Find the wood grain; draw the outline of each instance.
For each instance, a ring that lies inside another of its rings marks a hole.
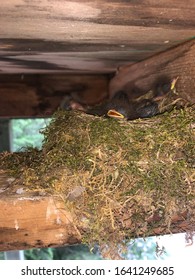
[[[69,72],[107,73],[114,72],[117,67],[126,63],[139,61],[146,58],[151,55],[165,49],[189,38],[195,36],[195,2],[192,0],[185,2],[181,0],[171,1],[167,0],[153,1],[155,0],[131,1],[118,0],[106,1],[100,0],[96,1],[88,0],[75,1],[57,0],[30,1],[26,0],[12,0],[1,3],[0,18],[0,71],[4,73],[26,73]]]
[[[50,247],[61,246],[67,244],[72,244],[79,243],[81,237],[73,222],[73,220],[70,213],[65,209],[63,201],[58,198],[47,195],[39,194],[35,192],[26,192],[24,186],[15,186],[13,189],[11,186],[13,182],[14,178],[11,178],[0,171],[0,251],[26,249],[38,247]]]
[[[134,88],[138,88],[141,92],[145,93],[148,91],[159,81],[167,79],[169,82],[175,78],[179,78],[178,79],[176,86],[178,94],[178,98],[182,98],[188,103],[192,105],[195,103],[195,82],[194,78],[195,74],[195,39],[179,45],[164,52],[159,53],[145,60],[138,63],[128,65],[121,67],[115,76],[110,82],[109,87],[109,93],[112,97],[118,90],[125,90],[130,96]]]

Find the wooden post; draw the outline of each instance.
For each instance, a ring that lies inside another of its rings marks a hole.
[[[10,123],[9,119],[0,119],[0,152],[6,151],[10,151],[11,150],[10,147],[11,146],[10,139]]]

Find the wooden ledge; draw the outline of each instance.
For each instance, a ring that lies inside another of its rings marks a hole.
[[[36,193],[29,193],[24,190],[23,186],[12,186],[13,178],[9,178],[2,171],[0,174],[0,251],[27,249],[38,247],[49,247],[62,246],[66,244],[73,244],[80,243],[81,239],[80,234],[74,225],[71,215],[65,208],[63,201],[57,197],[43,195]]]

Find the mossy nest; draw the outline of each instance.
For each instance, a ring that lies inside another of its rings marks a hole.
[[[184,110],[177,110],[149,119],[130,121],[96,117],[77,112],[58,111],[54,116],[50,124],[43,130],[44,140],[42,150],[30,149],[22,153],[1,155],[1,168],[7,168],[27,187],[59,195],[64,199],[66,206],[73,213],[77,227],[81,230],[83,241],[89,244],[97,243],[102,244],[118,244],[133,237],[153,235],[155,227],[165,228],[166,232],[172,231],[171,224],[172,217],[179,213],[187,212],[189,221],[194,225],[195,219],[195,189],[193,184],[195,176],[194,137],[195,120],[193,107]]]

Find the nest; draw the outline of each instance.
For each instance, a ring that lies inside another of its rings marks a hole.
[[[22,153],[1,155],[1,168],[7,168],[21,182],[30,189],[37,190],[60,195],[64,200],[65,205],[73,214],[76,226],[80,229],[85,243],[92,245],[96,243],[100,244],[104,250],[109,243],[113,247],[123,244],[131,238],[154,234],[154,228],[160,227],[166,229],[166,232],[172,231],[171,222],[172,217],[179,213],[187,212],[190,224],[195,224],[195,189],[193,185],[195,176],[194,169],[194,111],[192,107],[184,110],[177,110],[149,119],[129,121],[90,116],[83,113],[58,111],[54,116],[50,124],[42,131],[44,138],[42,150],[28,149]]]

